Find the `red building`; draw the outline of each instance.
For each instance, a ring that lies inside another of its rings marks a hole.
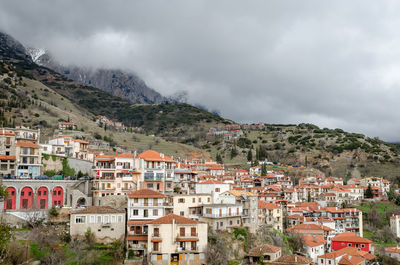
[[[372,251],[372,241],[368,239],[358,236],[353,232],[345,232],[335,236],[332,240],[332,250],[339,250],[348,247],[354,247],[358,249],[363,251],[370,252]]]
[[[9,187],[7,188],[8,194],[9,196],[5,199],[4,204],[4,209],[11,210],[15,210],[16,208],[16,189],[13,187]]]

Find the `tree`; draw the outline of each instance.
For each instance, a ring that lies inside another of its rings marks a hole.
[[[311,194],[309,190],[307,197],[307,201],[310,202],[311,202]]]
[[[92,246],[95,240],[95,236],[93,232],[92,232],[90,228],[87,228],[86,232],[85,233],[85,239],[86,241],[89,246]]]
[[[373,195],[371,185],[369,184],[364,196],[366,197],[364,198],[373,198]]]
[[[252,150],[251,148],[248,152],[247,156],[247,160],[250,162],[253,160],[252,155]]]
[[[263,163],[261,167],[261,176],[266,176],[267,174],[267,169],[265,163]]]
[[[49,211],[49,215],[53,217],[57,217],[59,214],[56,208],[54,207],[56,206],[52,206]]]
[[[218,153],[217,152],[216,158],[216,162],[220,164],[223,164],[223,161],[221,155]]]
[[[237,156],[238,153],[235,147],[232,147],[230,157],[231,155],[231,159],[232,159]]]

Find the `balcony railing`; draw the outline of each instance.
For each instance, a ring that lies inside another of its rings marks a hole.
[[[131,204],[131,207],[155,207],[168,206],[172,206],[173,204],[169,202],[157,203],[152,203],[148,202],[150,203],[135,203]]]
[[[138,250],[146,250],[147,248],[147,246],[142,244],[129,244],[129,249]]]
[[[182,252],[199,251],[199,247],[197,246],[193,247],[188,247],[180,248],[180,247],[176,249],[176,252],[179,252],[177,253]]]
[[[198,237],[198,233],[186,233],[184,234],[178,233],[177,238],[189,238]]]
[[[233,214],[205,214],[202,216],[207,217],[216,218],[231,217],[238,217],[242,215],[241,213],[237,214],[235,213],[231,213]]]

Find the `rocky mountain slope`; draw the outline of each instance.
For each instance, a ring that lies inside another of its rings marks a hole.
[[[134,74],[115,69],[92,69],[75,66],[69,66],[63,65],[53,59],[51,55],[43,49],[27,48],[27,51],[34,62],[41,66],[49,68],[77,82],[99,88],[115,96],[126,99],[134,103],[147,104],[156,104],[168,101],[162,95],[146,85],[144,81]]]

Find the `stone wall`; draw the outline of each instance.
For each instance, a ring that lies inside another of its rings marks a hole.
[[[93,176],[92,175],[93,162],[85,160],[82,160],[74,158],[68,158],[68,162],[70,167],[74,169],[76,174],[80,171],[83,173],[87,173],[89,176]]]

